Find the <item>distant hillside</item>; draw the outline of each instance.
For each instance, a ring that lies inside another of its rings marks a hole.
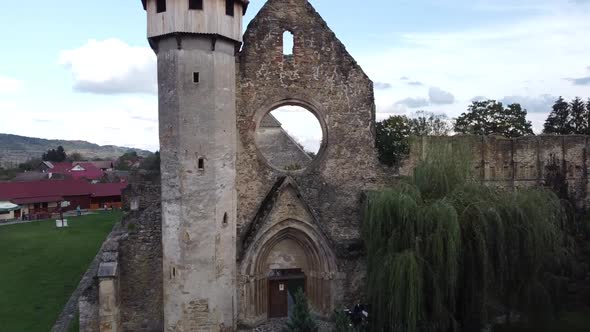
[[[0,134],[0,166],[9,167],[26,161],[32,158],[40,158],[47,150],[57,148],[57,146],[63,146],[67,154],[78,152],[88,159],[97,158],[104,158],[115,159],[129,151],[135,151],[141,156],[148,156],[151,152],[139,149],[115,146],[110,145],[102,146],[84,141],[51,140],[7,134]]]

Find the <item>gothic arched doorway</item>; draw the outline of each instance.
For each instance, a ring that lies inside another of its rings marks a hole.
[[[333,309],[333,297],[332,290],[337,269],[335,257],[326,238],[314,224],[293,219],[286,219],[270,227],[263,229],[258,235],[247,251],[242,262],[241,272],[243,279],[241,290],[241,320],[246,324],[254,325],[269,318],[287,316],[289,308],[289,299],[299,287],[303,289],[309,301],[312,311],[321,316],[329,316]]]

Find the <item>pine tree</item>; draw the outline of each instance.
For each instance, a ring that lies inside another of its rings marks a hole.
[[[570,108],[569,104],[560,96],[553,106],[553,110],[549,115],[545,123],[543,133],[548,134],[567,135],[572,133],[571,123]]]
[[[588,135],[590,135],[590,99],[589,97],[586,103],[586,120],[588,125],[587,126],[585,134]]]
[[[570,118],[571,120],[570,125],[573,134],[585,134],[588,130],[588,116],[586,106],[580,97],[576,97],[570,104]]]
[[[292,315],[290,317],[285,330],[287,332],[318,332],[318,327],[316,321],[312,317],[309,309],[308,302],[306,298],[302,289],[300,288],[295,295],[295,305],[293,309]]]

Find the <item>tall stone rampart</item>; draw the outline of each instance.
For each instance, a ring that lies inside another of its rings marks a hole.
[[[581,135],[557,136],[542,135],[510,139],[501,137],[463,136],[439,137],[422,137],[413,139],[409,158],[404,161],[400,170],[400,175],[410,175],[417,162],[427,156],[429,150],[441,144],[451,144],[455,146],[461,146],[470,150],[472,155],[473,174],[476,180],[506,188],[513,189],[540,186],[552,186],[551,180],[557,178],[562,179],[567,195],[575,204],[578,210],[585,211],[590,207],[588,199],[588,160],[587,151],[590,146],[590,137]]]

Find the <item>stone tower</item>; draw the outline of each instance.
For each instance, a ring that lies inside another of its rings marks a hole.
[[[160,137],[162,182],[162,218],[164,331],[234,331],[237,313],[236,296],[236,156],[237,152],[236,113],[236,55],[242,40],[242,17],[248,5],[248,0],[141,0],[147,13],[147,33],[150,44],[157,55],[158,71]]]

